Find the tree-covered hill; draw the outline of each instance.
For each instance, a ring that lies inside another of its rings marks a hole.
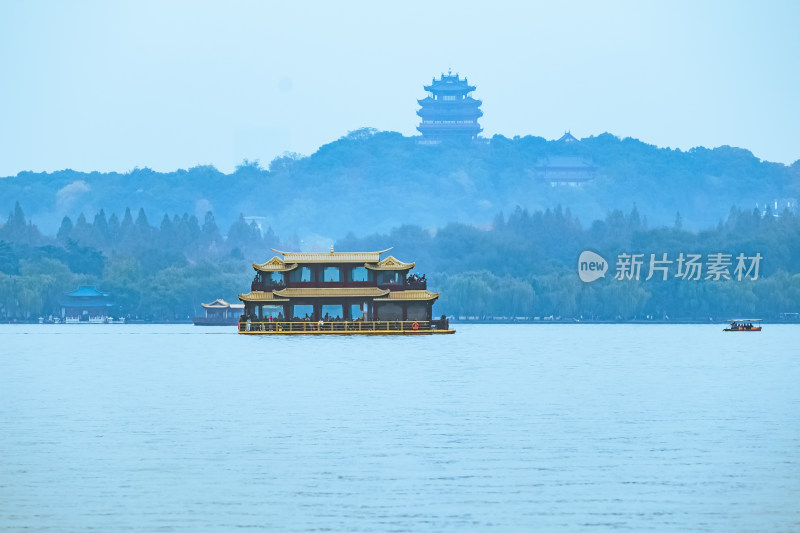
[[[286,155],[273,160],[266,169],[247,161],[226,175],[207,165],[166,173],[137,168],[127,173],[88,173],[66,170],[49,173],[20,172],[17,176],[0,179],[0,210],[11,211],[18,200],[43,231],[56,231],[63,216],[97,213],[100,209],[121,213],[128,207],[150,213],[189,213],[201,218],[211,210],[224,227],[234,222],[241,212],[282,235],[330,241],[350,231],[361,234],[409,223],[431,229],[453,221],[487,227],[498,213],[508,214],[518,206],[532,210],[567,204],[582,222],[602,218],[613,209],[629,210],[634,204],[649,216],[651,225],[670,224],[679,210],[686,228],[705,228],[726,216],[732,204],[746,209],[784,198],[800,198],[800,160],[790,166],[762,161],[746,150],[724,146],[715,149],[697,148],[687,151],[660,148],[629,138],[622,139],[606,133],[569,144],[531,136],[511,139],[499,136],[466,144],[420,145],[417,137],[404,137],[398,133],[361,129],[322,147],[309,157]],[[575,155],[592,160],[597,168],[597,178],[581,187],[553,187],[535,172],[540,159],[561,155]]]

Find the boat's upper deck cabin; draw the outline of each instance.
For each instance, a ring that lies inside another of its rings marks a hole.
[[[334,252],[332,247],[330,253],[284,252],[272,249],[276,253],[281,254],[282,258],[276,256],[262,264],[253,264],[256,274],[251,287],[252,291],[269,291],[285,288],[346,288],[375,287],[391,290],[423,290],[427,288],[425,276],[409,275],[409,271],[414,267],[416,263],[405,263],[391,256],[381,259],[381,255],[391,249],[374,252]]]

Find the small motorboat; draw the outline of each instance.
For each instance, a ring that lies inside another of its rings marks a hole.
[[[761,331],[762,327],[756,324],[762,321],[761,319],[735,319],[730,321],[730,326],[722,331],[730,332],[735,331],[741,331],[750,332]]]

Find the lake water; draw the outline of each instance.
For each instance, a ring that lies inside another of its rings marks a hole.
[[[761,334],[722,333],[722,325],[548,325],[460,325],[455,336],[365,338],[239,337],[230,329],[183,326],[93,325],[0,326],[0,529],[34,531],[230,531],[248,528],[272,531],[631,531],[800,532],[800,326],[767,325]]]

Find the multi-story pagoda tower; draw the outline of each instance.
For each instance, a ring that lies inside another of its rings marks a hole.
[[[432,95],[418,101],[421,107],[416,113],[423,119],[417,128],[422,134],[425,141],[439,142],[444,140],[459,139],[474,139],[482,130],[477,121],[483,114],[479,108],[482,102],[469,96],[477,87],[469,85],[466,78],[460,79],[459,74],[453,75],[449,70],[447,75],[442,74],[439,80],[434,78],[431,84],[423,88]]]

